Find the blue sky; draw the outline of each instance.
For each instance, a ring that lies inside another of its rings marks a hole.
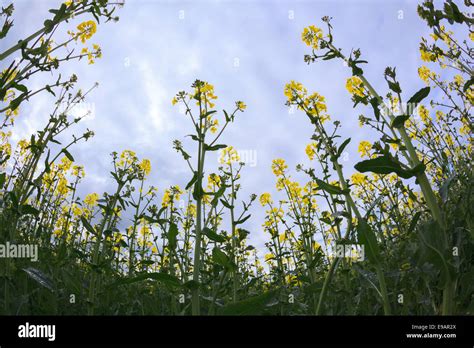
[[[428,35],[429,30],[416,13],[417,2],[409,0],[293,1],[264,0],[192,1],[129,0],[119,12],[120,22],[101,25],[88,44],[99,43],[104,56],[91,66],[85,61],[69,63],[60,68],[64,75],[76,73],[79,78],[78,86],[86,90],[97,81],[101,85],[86,99],[94,112],[94,118],[85,121],[75,129],[91,128],[97,135],[88,142],[79,144],[71,151],[78,163],[84,164],[87,176],[82,185],[83,193],[111,191],[108,174],[111,169],[110,152],[126,149],[135,150],[140,158],[150,158],[153,171],[148,183],[158,186],[161,194],[166,187],[174,184],[185,185],[191,176],[187,165],[172,148],[173,139],[183,140],[190,153],[194,153],[194,144],[183,137],[192,132],[191,124],[170,101],[176,92],[188,89],[196,78],[212,83],[218,96],[217,109],[233,109],[235,100],[244,100],[248,110],[237,115],[236,122],[225,132],[222,142],[256,155],[256,166],[248,165],[242,172],[242,198],[268,191],[274,193],[275,179],[270,169],[272,158],[285,158],[292,171],[297,163],[309,164],[304,150],[313,132],[304,113],[289,113],[282,90],[291,79],[301,82],[311,91],[325,95],[332,120],[342,121],[341,136],[353,138],[348,147],[344,170],[349,175],[358,159],[357,146],[360,140],[372,140],[376,135],[358,126],[358,116],[364,109],[354,109],[344,83],[351,71],[338,60],[305,65],[303,55],[310,52],[300,39],[303,28],[311,24],[322,27],[321,17],[327,15],[333,17],[335,44],[347,53],[353,48],[360,48],[364,59],[370,61],[365,75],[383,95],[388,91],[382,74],[386,66],[396,66],[404,93],[409,97],[423,86],[416,73],[421,63],[418,50],[420,37]],[[39,0],[15,0],[15,24],[7,39],[0,41],[2,51],[13,43],[37,30],[50,15],[47,9],[58,7],[61,1]],[[46,122],[53,99],[44,93],[23,107],[15,129],[15,138],[27,137]],[[260,249],[268,238],[260,228],[265,213],[257,203],[252,211],[254,216],[246,227],[251,231],[250,240]],[[29,81],[31,87],[38,86],[54,79],[46,73]],[[217,166],[217,156],[208,158],[208,174]],[[77,20],[66,25],[60,36],[77,25]]]

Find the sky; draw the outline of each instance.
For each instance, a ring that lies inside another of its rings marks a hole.
[[[192,176],[187,165],[171,146],[174,139],[182,140],[191,156],[195,153],[195,143],[184,137],[193,131],[191,123],[171,101],[176,92],[189,89],[195,79],[207,81],[215,86],[218,114],[222,123],[222,109],[233,110],[235,101],[242,100],[248,107],[224,133],[221,142],[232,146],[251,159],[242,172],[240,198],[247,200],[251,193],[271,192],[276,200],[284,198],[274,189],[275,178],[271,170],[271,161],[275,158],[285,158],[294,178],[299,178],[294,169],[298,163],[309,165],[304,148],[310,141],[312,129],[306,116],[285,106],[284,87],[291,79],[302,82],[310,92],[316,91],[327,98],[328,111],[333,120],[341,120],[341,138],[353,138],[342,158],[346,177],[353,173],[353,165],[360,160],[357,150],[359,141],[375,139],[376,135],[371,130],[358,127],[358,117],[365,109],[354,109],[344,83],[352,73],[340,60],[322,61],[307,66],[302,59],[310,50],[300,39],[303,28],[312,24],[324,28],[321,17],[332,16],[335,45],[348,54],[351,49],[361,48],[363,59],[370,61],[365,70],[366,78],[384,95],[388,90],[382,74],[387,66],[395,66],[406,99],[424,86],[416,72],[421,63],[418,49],[421,36],[428,37],[429,29],[416,13],[417,1],[409,0],[333,0],[329,1],[229,0],[225,1],[197,0],[192,1],[128,0],[123,8],[118,11],[119,23],[102,23],[88,44],[97,43],[102,47],[103,57],[90,66],[84,61],[64,64],[60,70],[65,77],[74,73],[79,77],[78,86],[87,91],[97,81],[100,86],[89,95],[84,107],[91,109],[93,115],[79,124],[74,135],[89,127],[96,135],[86,143],[77,144],[71,151],[77,163],[84,165],[87,176],[80,187],[83,193],[112,191],[110,152],[128,149],[135,151],[139,158],[151,159],[152,171],[148,183],[159,187],[159,197],[168,186],[178,184],[183,188]],[[14,26],[6,39],[0,41],[0,52],[39,29],[45,19],[52,17],[47,9],[59,7],[61,1],[43,0],[13,0],[15,7]],[[43,93],[23,106],[14,131],[15,139],[27,138],[44,124],[51,110],[52,96]],[[265,211],[257,202],[251,211],[253,216],[243,228],[250,230],[250,242],[264,253],[264,244],[268,239],[261,227]],[[46,72],[33,78],[27,83],[31,88],[55,80]],[[86,17],[69,22],[58,34],[61,38]],[[208,174],[218,165],[216,153],[208,157]],[[11,1],[1,0],[3,7]]]

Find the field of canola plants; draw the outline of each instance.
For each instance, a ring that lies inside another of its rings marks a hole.
[[[344,116],[359,117],[359,124],[377,140],[358,144],[360,157],[350,176],[343,173],[341,155],[351,139],[339,136],[342,120],[330,116],[325,97],[296,81],[289,81],[283,91],[288,106],[315,131],[305,150],[312,166],[300,165],[290,169],[283,158],[275,158],[270,168],[279,197],[272,197],[267,187],[249,197],[241,195],[241,178],[247,173],[236,149],[226,142],[226,133],[248,109],[244,101],[221,106],[213,84],[196,79],[168,100],[186,111],[179,122],[193,124],[192,148],[177,139],[171,146],[177,151],[175,165],[190,168],[186,187],[156,188],[146,183],[150,176],[160,176],[149,159],[139,158],[133,149],[111,154],[109,179],[115,189],[109,192],[80,195],[78,189],[87,172],[87,163],[77,163],[74,158],[75,144],[94,141],[93,129],[66,138],[61,135],[73,130],[83,118],[71,116],[71,110],[94,92],[94,87],[85,92],[77,87],[80,76],[62,76],[54,72],[63,64],[92,64],[102,56],[101,46],[91,42],[100,25],[117,25],[122,3],[105,0],[69,0],[51,11],[43,26],[26,38],[16,38],[12,47],[1,44],[0,105],[0,313],[12,315],[33,314],[142,315],[442,315],[474,313],[473,127],[472,108],[474,97],[473,60],[474,22],[470,0],[461,7],[452,2],[420,1],[417,13],[432,33],[420,40],[419,51],[424,64],[418,68],[419,86],[415,95],[405,95],[395,67],[387,67],[382,76],[386,88],[377,91],[365,73],[371,66],[360,50],[338,46],[338,38],[333,33],[334,19],[326,17],[309,24],[296,39],[307,48],[307,54],[293,64],[322,64],[333,70],[332,61],[339,61],[353,77],[331,83],[344,85],[354,105]],[[11,136],[25,104],[34,104],[37,94],[52,94],[56,99],[45,127],[14,143]],[[13,25],[14,3],[1,8],[0,40],[8,36]],[[263,209],[266,214],[259,231],[248,230],[252,209]],[[252,233],[265,234],[267,241],[263,259],[248,239]],[[218,172],[208,172],[208,157],[213,151],[221,154]],[[49,76],[50,82],[33,90],[27,82],[34,75]],[[35,259],[18,257],[31,246],[36,248]],[[304,173],[305,182],[294,181],[295,172]],[[80,24],[71,28],[69,19],[80,20]],[[58,33],[67,34],[67,40],[57,41]],[[371,112],[362,115],[360,109],[366,105]]]

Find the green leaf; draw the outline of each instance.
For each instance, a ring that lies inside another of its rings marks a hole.
[[[410,225],[407,231],[407,234],[411,234],[415,229],[420,217],[421,217],[421,212],[417,211],[419,212],[416,212],[412,219],[410,223]]]
[[[252,216],[250,214],[245,217],[239,220],[234,222],[234,225],[242,224]]]
[[[395,173],[401,177],[407,179],[412,177],[416,175],[412,171],[403,169],[398,161],[388,156],[381,156],[376,158],[362,161],[355,165],[355,169],[363,173],[368,172],[372,172],[378,174],[384,174]]]
[[[395,82],[387,81],[390,89],[396,93],[397,93],[397,94],[402,92],[402,91],[398,82]]]
[[[464,85],[463,88],[463,92],[466,92],[469,88],[470,86],[474,84],[474,77],[470,78]]]
[[[222,236],[218,234],[213,230],[207,227],[205,227],[202,231],[203,234],[211,240],[216,242],[221,243],[225,241],[225,238]]]
[[[197,181],[194,185],[193,196],[193,198],[197,201],[202,199],[203,195],[203,190],[201,186],[200,186],[198,182]]]
[[[6,181],[6,173],[0,173],[0,189],[2,189]]]
[[[221,202],[226,208],[231,209],[234,207],[228,203],[228,202],[223,199],[220,199]]]
[[[49,85],[46,85],[45,88],[48,92],[54,96],[56,96],[56,95]]]
[[[408,100],[407,104],[417,104],[420,102],[429,95],[430,91],[430,87],[424,87],[417,92]]]
[[[430,263],[434,265],[440,272],[440,280],[438,284],[439,287],[444,287],[444,285],[451,280],[455,273],[454,267],[447,261],[451,258],[451,252],[444,234],[445,232],[436,221],[432,219],[422,224],[418,230],[418,236],[420,240],[420,251],[418,261],[419,264]]]
[[[129,284],[141,281],[148,279],[152,279],[158,281],[166,286],[172,288],[176,288],[181,287],[181,283],[180,283],[179,279],[174,276],[164,273],[160,273],[142,273],[134,277],[130,278],[123,278],[109,285],[108,287],[115,287],[121,285]]]
[[[96,232],[94,228],[87,220],[84,216],[81,216],[81,221],[83,225],[86,229],[87,230],[94,235],[96,234]]]
[[[219,315],[260,315],[265,311],[266,307],[275,297],[277,293],[275,290],[272,290],[257,296],[251,297],[239,302],[232,303],[220,309],[218,312]]]
[[[26,86],[25,85],[17,84],[16,83],[11,87],[15,88],[23,93],[28,93],[28,90]]]
[[[347,145],[350,143],[351,139],[352,138],[349,138],[347,139],[342,143],[337,152],[337,158],[339,158]]]
[[[74,162],[75,161],[73,157],[68,150],[64,148],[63,150],[62,148],[62,151],[68,159],[72,162]]]
[[[168,233],[168,237],[169,247],[173,250],[176,248],[177,242],[178,228],[176,224],[171,222],[170,225],[170,227]]]
[[[369,101],[373,109],[374,113],[375,116],[377,121],[379,121],[380,117],[379,100],[375,97],[374,97],[369,100]]]
[[[186,184],[185,190],[187,190],[197,181],[199,176],[198,177],[198,172],[196,171],[195,170],[192,178],[187,185]]]
[[[364,251],[368,258],[370,262],[376,264],[380,264],[380,252],[378,244],[376,237],[369,224],[362,218],[357,225],[357,229],[358,239],[360,243],[364,245]]]
[[[410,116],[408,115],[398,115],[400,116],[396,116],[391,123],[391,127],[396,128],[401,128],[403,127],[405,122],[409,119]]]
[[[344,193],[342,189],[338,187],[327,183],[321,180],[316,178],[316,180],[318,187],[327,192],[331,194],[342,194]]]
[[[220,144],[215,145],[211,146],[207,145],[209,144],[204,144],[204,149],[207,151],[215,151],[226,148],[227,146],[228,145]]]
[[[39,210],[30,205],[26,204],[25,204],[21,206],[21,214],[24,215],[31,215],[38,216],[39,214]]]
[[[222,266],[227,269],[232,269],[233,267],[232,263],[230,259],[225,252],[221,251],[218,247],[215,247],[212,252],[212,261]]]

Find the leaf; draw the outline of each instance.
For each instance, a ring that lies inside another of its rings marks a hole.
[[[226,148],[227,146],[228,145],[220,144],[215,145],[211,146],[207,145],[209,144],[204,144],[204,149],[207,151],[215,151]]]
[[[402,91],[398,82],[395,82],[387,81],[390,89],[393,91],[398,94],[402,92]]]
[[[39,210],[30,205],[26,204],[25,204],[21,206],[21,211],[22,215],[31,215],[38,216],[40,212],[39,211]]]
[[[176,288],[181,286],[179,279],[174,276],[164,273],[160,273],[142,273],[134,277],[130,278],[123,278],[109,285],[108,287],[115,287],[121,285],[130,284],[148,279],[152,279],[158,281],[163,284],[171,288]]]
[[[430,91],[430,87],[424,87],[414,94],[407,102],[407,104],[417,104],[420,102],[429,95]]]
[[[81,216],[81,221],[83,225],[86,229],[87,230],[94,235],[96,235],[96,232],[94,228],[87,220],[84,216]]]
[[[54,96],[56,96],[56,95],[49,85],[46,85],[45,88],[48,92]]]
[[[220,250],[219,248],[215,247],[212,252],[212,261],[222,266],[227,269],[232,269],[233,267],[232,263],[230,259],[227,255],[227,254]]]
[[[410,116],[408,115],[398,115],[400,116],[396,116],[391,123],[391,127],[396,128],[401,128],[403,127],[405,122],[409,119]]]
[[[351,139],[352,138],[349,138],[347,139],[342,143],[337,152],[337,158],[339,158],[347,145],[350,143]]]
[[[73,157],[68,150],[64,148],[63,150],[62,148],[62,151],[68,159],[72,162],[74,162],[74,158]]]
[[[25,85],[17,84],[16,83],[11,87],[15,88],[23,93],[28,93],[28,90],[26,86]]]
[[[447,201],[448,197],[449,189],[452,182],[456,177],[456,174],[453,174],[444,181],[441,186],[439,190],[439,193],[441,198],[444,203]]]
[[[168,240],[170,248],[173,250],[176,248],[177,242],[178,228],[176,224],[171,222],[170,225],[170,227],[168,233]]]
[[[228,203],[228,202],[223,199],[220,199],[221,202],[226,208],[231,209],[234,207]]]
[[[433,264],[440,272],[440,281],[438,285],[439,287],[443,287],[454,276],[455,272],[452,265],[451,265],[446,261],[450,259],[450,251],[447,245],[447,240],[444,234],[445,232],[435,220],[431,219],[420,226],[422,227],[418,229],[418,236],[421,242],[420,247],[421,252],[419,256],[418,262],[422,264],[427,263]]]
[[[193,195],[192,193],[193,198],[197,201],[202,199],[203,195],[203,190],[201,186],[200,186],[198,182],[197,181],[194,185]]]
[[[370,262],[376,264],[380,264],[380,252],[378,244],[376,237],[369,224],[363,219],[358,222],[357,228],[357,233],[359,242],[364,245],[364,251],[368,258]]]
[[[54,292],[54,286],[51,280],[41,271],[37,269],[32,267],[28,267],[23,269],[29,276],[41,285],[51,291]]]
[[[356,170],[363,173],[368,172],[372,172],[378,174],[384,174],[395,173],[401,177],[407,179],[416,175],[412,171],[403,169],[398,161],[388,156],[381,156],[379,157],[359,162],[354,166]]]
[[[203,234],[211,240],[216,242],[221,243],[225,241],[225,238],[222,236],[218,234],[213,230],[207,227],[205,227],[202,231]]]
[[[379,100],[375,97],[374,97],[369,100],[369,101],[373,109],[374,113],[375,116],[377,121],[379,121],[380,117]]]
[[[418,222],[421,215],[421,212],[417,211],[419,212],[416,212],[412,219],[410,223],[410,225],[407,231],[407,234],[409,234],[414,231],[415,228]]]
[[[242,224],[252,216],[250,214],[245,217],[239,220],[234,222],[234,225]]]
[[[6,173],[0,173],[0,189],[2,189],[6,181]]]
[[[470,78],[464,85],[463,88],[463,92],[466,92],[469,88],[470,86],[474,84],[474,77]]]
[[[196,171],[195,170],[192,178],[187,185],[186,184],[185,190],[188,190],[198,179],[198,172]]]
[[[267,305],[275,298],[276,292],[275,290],[272,290],[257,296],[251,297],[239,302],[233,303],[230,304],[221,308],[218,312],[219,315],[261,315],[265,309]]]
[[[192,280],[190,280],[183,284],[183,287],[190,290],[195,290],[199,288],[200,286],[199,282]]]
[[[342,194],[344,193],[342,189],[338,187],[327,183],[321,180],[316,178],[316,180],[318,187],[327,192],[331,194]]]

